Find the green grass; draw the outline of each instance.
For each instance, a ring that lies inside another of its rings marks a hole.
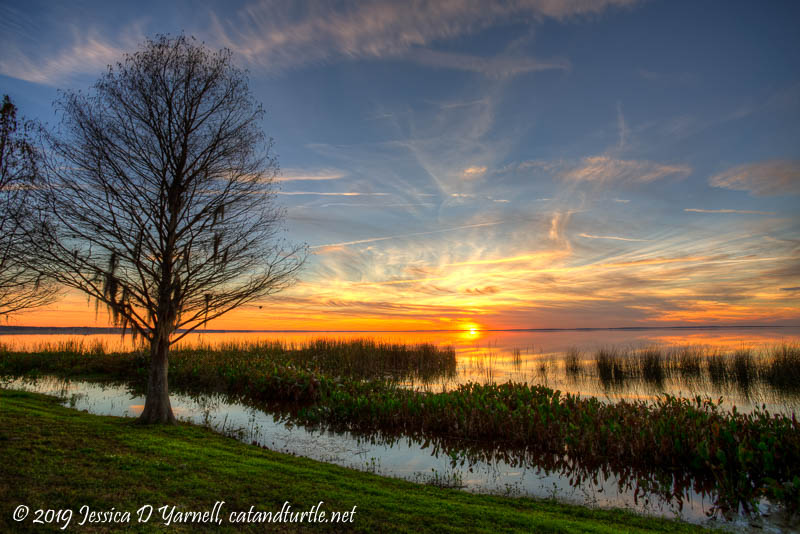
[[[275,531],[434,532],[698,532],[704,529],[684,523],[643,517],[622,510],[607,511],[527,499],[480,495],[391,479],[249,446],[193,425],[149,427],[134,424],[130,419],[90,415],[60,406],[55,398],[29,393],[0,390],[0,532],[61,532],[60,525],[34,529],[30,519],[20,524],[11,520],[12,511],[21,504],[37,508],[77,510],[66,532],[112,532],[122,530],[109,525],[77,526],[77,511],[84,504],[96,510],[134,511],[142,505],[174,505],[183,510],[209,510],[217,500],[225,500],[223,512],[248,510],[277,511],[288,500],[294,510],[306,510],[323,500],[326,512],[357,509],[352,524],[276,524]],[[274,531],[261,524],[238,530],[226,522],[222,527],[196,524],[162,527],[155,511],[149,524],[132,524],[128,532]]]

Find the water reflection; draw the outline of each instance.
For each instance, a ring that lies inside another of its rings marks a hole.
[[[254,443],[274,450],[390,476],[439,485],[462,487],[468,490],[513,495],[526,495],[592,506],[630,508],[640,513],[679,518],[701,524],[731,527],[741,531],[749,531],[754,522],[765,532],[778,532],[790,527],[780,512],[763,500],[758,518],[749,518],[735,513],[726,518],[708,519],[715,511],[713,483],[685,478],[679,473],[653,473],[626,467],[604,464],[588,465],[568,456],[556,455],[530,449],[520,450],[472,445],[445,439],[417,439],[412,437],[377,434],[366,436],[323,428],[307,428],[293,423],[291,410],[276,407],[270,412],[239,404],[219,395],[191,396],[173,393],[171,405],[180,419],[204,425],[248,443]],[[134,417],[140,412],[144,399],[124,386],[62,380],[47,377],[34,381],[15,378],[2,386],[59,395],[69,407],[100,414]]]
[[[501,383],[509,381],[542,385],[565,392],[611,400],[628,399],[650,399],[662,394],[691,398],[697,396],[723,397],[723,407],[747,411],[763,406],[771,412],[790,414],[800,408],[800,381],[787,380],[786,387],[776,388],[748,371],[749,366],[723,365],[724,358],[703,360],[693,367],[690,359],[679,360],[694,350],[710,354],[716,352],[732,354],[744,348],[753,349],[754,366],[758,367],[765,356],[759,351],[771,346],[800,343],[800,328],[635,329],[617,330],[527,331],[488,331],[479,329],[477,324],[464,324],[461,331],[417,332],[220,332],[190,334],[179,346],[197,346],[217,347],[233,343],[244,344],[275,340],[298,345],[323,337],[345,340],[368,338],[390,343],[425,343],[454,347],[456,352],[456,376],[420,377],[403,381],[403,386],[428,391],[450,389],[466,382]],[[131,350],[133,343],[114,334],[73,335],[53,334],[49,335],[0,335],[0,343],[13,350],[32,350],[46,343],[54,347],[77,338],[87,349],[98,343],[103,345],[106,352]],[[647,351],[648,347],[655,347],[674,358],[665,362],[665,369],[639,362],[639,355]],[[619,370],[604,371],[598,363],[598,352],[604,349],[619,355]]]
[[[201,344],[212,347],[227,343],[244,343],[272,340],[300,344],[322,337],[346,340],[368,338],[397,343],[429,343],[453,346],[461,353],[469,354],[495,352],[509,356],[512,350],[518,349],[529,355],[539,355],[564,352],[573,347],[586,352],[609,346],[625,346],[638,347],[654,345],[675,346],[705,346],[723,349],[735,349],[744,346],[754,347],[779,343],[800,342],[800,327],[751,327],[672,329],[649,328],[645,329],[586,330],[510,331],[481,330],[475,325],[458,330],[447,331],[367,332],[327,332],[221,331],[190,333],[178,346],[190,346]],[[57,333],[0,333],[0,342],[13,350],[30,350],[43,343],[56,344],[72,339],[80,339],[87,345],[101,343],[110,351],[130,350],[134,344],[130,338],[123,339],[117,334],[84,334],[82,330],[61,330]]]

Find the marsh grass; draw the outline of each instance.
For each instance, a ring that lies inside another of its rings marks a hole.
[[[302,343],[293,343],[278,341],[239,342],[233,341],[213,345],[200,343],[178,344],[170,350],[170,359],[178,361],[198,361],[193,367],[201,374],[202,362],[243,367],[271,363],[308,372],[366,380],[373,379],[431,381],[456,376],[456,353],[452,346],[439,346],[428,343],[413,344],[391,343],[367,339],[346,340],[321,338]],[[29,353],[50,356],[57,358],[74,358],[78,364],[89,356],[105,360],[107,364],[114,366],[114,355],[131,354],[140,359],[147,358],[149,350],[142,346],[132,351],[120,352],[101,342],[87,343],[79,338],[55,343],[41,343],[29,349]],[[8,346],[0,344],[0,354],[18,354]]]
[[[679,375],[684,379],[691,379],[700,377],[701,373],[701,352],[697,348],[689,347],[682,347],[675,351],[674,363]]]
[[[755,381],[758,373],[751,349],[739,349],[734,352],[733,357],[733,371],[735,383],[744,390],[748,390]]]
[[[649,348],[637,353],[637,362],[642,378],[646,381],[658,385],[662,384],[667,374],[667,363],[663,352],[656,348]]]
[[[515,372],[519,373],[521,371],[522,363],[522,358],[521,349],[517,348],[513,348],[511,352],[512,360],[512,365],[515,371]]]
[[[717,385],[723,385],[728,382],[729,378],[728,367],[728,362],[726,356],[719,351],[712,351],[705,354],[704,357],[709,378],[710,378],[711,382]]]
[[[571,381],[597,380],[603,388],[619,390],[640,383],[659,390],[669,381],[703,387],[706,383],[722,390],[733,387],[746,394],[759,388],[768,388],[778,393],[800,394],[800,344],[782,344],[758,348],[742,347],[732,351],[700,346],[631,348],[618,346],[601,348],[588,357],[574,346],[563,353],[534,357],[515,347],[501,359],[501,351],[495,348],[462,357],[460,370],[455,347],[426,343],[412,344],[392,343],[368,339],[347,340],[331,338],[321,338],[299,343],[272,340],[239,342],[178,344],[171,351],[172,357],[192,365],[202,375],[201,367],[211,362],[213,368],[220,362],[245,368],[270,363],[301,371],[366,380],[379,379],[400,382],[424,389],[450,389],[466,377],[488,384],[497,382],[503,374],[503,361],[514,372],[510,375],[514,380],[546,382],[557,378],[557,372],[563,369],[564,378]],[[78,339],[41,343],[28,347],[26,352],[73,360],[76,367],[89,366],[98,374],[118,369],[125,363],[114,355],[129,354],[146,361],[149,351],[143,346],[122,352],[120,345]],[[0,342],[0,355],[23,354],[17,349]],[[0,373],[9,363],[0,361]],[[96,357],[90,366],[88,356]],[[530,364],[529,373],[522,371]]]
[[[564,358],[564,363],[566,375],[573,378],[577,377],[581,374],[583,369],[581,363],[582,355],[577,348],[571,347],[566,351]]]
[[[743,347],[727,353],[717,348],[697,347],[678,347],[674,348],[648,347],[636,350],[615,347],[598,349],[593,356],[596,375],[603,387],[622,387],[637,380],[660,388],[666,380],[696,382],[706,379],[716,387],[735,387],[745,393],[758,386],[771,388],[779,392],[800,392],[800,345],[784,344],[759,349]],[[579,352],[575,349],[569,349],[565,355],[565,373],[568,378],[578,378],[587,371],[581,366]]]
[[[790,390],[788,389],[800,390],[800,346],[784,344],[773,349],[772,353],[772,357],[767,366],[762,369],[762,372],[767,381],[775,387],[781,389]]]
[[[595,363],[599,379],[604,386],[618,385],[625,381],[629,377],[625,370],[626,365],[625,358],[626,354],[615,348],[602,348],[595,353]]]

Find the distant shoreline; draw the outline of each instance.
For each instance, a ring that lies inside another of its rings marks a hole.
[[[555,328],[481,329],[474,329],[480,332],[580,332],[603,331],[639,331],[662,330],[707,330],[799,328],[800,325],[704,325],[700,326],[645,326],[611,327]],[[6,326],[0,325],[0,335],[32,335],[36,334],[71,335],[121,334],[123,329],[111,327],[49,327],[27,326]],[[465,329],[398,330],[263,330],[253,329],[241,330],[206,329],[193,331],[198,334],[239,333],[383,333],[426,333],[465,332],[471,330]]]

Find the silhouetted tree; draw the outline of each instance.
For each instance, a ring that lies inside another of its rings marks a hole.
[[[0,315],[6,316],[15,312],[44,305],[53,301],[56,295],[56,286],[44,279],[38,271],[28,268],[24,256],[26,251],[22,241],[22,224],[29,213],[26,203],[37,170],[35,150],[30,142],[26,125],[18,123],[16,115],[17,109],[8,96],[4,95],[0,112]]]
[[[195,329],[237,307],[281,290],[293,283],[306,255],[303,247],[288,247],[277,237],[284,214],[274,203],[274,178],[278,168],[268,140],[259,125],[264,112],[251,96],[245,73],[234,66],[229,50],[212,51],[190,38],[160,36],[109,68],[88,93],[63,92],[56,107],[62,121],[59,130],[45,135],[46,169],[35,195],[41,215],[38,226],[29,233],[35,254],[48,262],[45,273],[105,304],[117,326],[150,342],[150,365],[145,405],[139,421],[150,423],[174,423],[168,392],[168,348]]]

